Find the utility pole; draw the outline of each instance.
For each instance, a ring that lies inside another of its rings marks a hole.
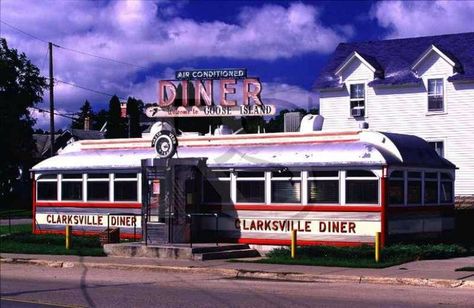
[[[49,83],[50,105],[50,134],[51,150],[50,157],[54,156],[54,137],[55,133],[54,118],[54,87],[53,66],[53,46],[52,42],[48,42],[49,52]]]

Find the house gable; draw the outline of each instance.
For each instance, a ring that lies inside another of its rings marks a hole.
[[[335,71],[335,75],[339,77],[341,82],[344,82],[352,80],[369,81],[373,80],[377,71],[376,65],[373,65],[366,59],[357,52],[353,52]]]
[[[434,45],[433,45],[425,51],[415,62],[412,67],[412,71],[419,77],[430,76],[450,76],[459,70],[459,65],[451,58]]]

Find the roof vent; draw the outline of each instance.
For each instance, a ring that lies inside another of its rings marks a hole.
[[[284,132],[296,132],[299,130],[300,124],[302,118],[302,114],[299,112],[289,112],[284,114]]]
[[[323,123],[324,121],[324,117],[320,115],[307,114],[302,118],[300,126],[300,132],[304,132],[321,131],[322,129]]]
[[[359,128],[362,129],[368,129],[369,127],[369,123],[364,121],[365,122],[360,122],[359,124]]]

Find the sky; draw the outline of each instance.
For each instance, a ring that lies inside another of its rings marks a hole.
[[[474,31],[474,1],[258,1],[180,1],[164,0],[152,1],[124,0],[120,1],[30,0],[0,0],[0,35],[7,39],[9,46],[25,53],[40,70],[42,75],[48,76],[48,41],[58,45],[53,49],[55,78],[61,81],[55,84],[55,101],[57,112],[67,114],[77,112],[87,98],[96,111],[107,106],[111,93],[125,99],[130,96],[141,99],[146,103],[157,102],[157,80],[174,78],[174,70],[213,68],[247,68],[248,75],[261,78],[263,88],[262,99],[264,103],[274,103],[278,106],[310,108],[318,107],[318,98],[312,87],[316,77],[339,43],[444,34]],[[49,124],[49,114],[34,112],[37,122],[36,127],[47,128]],[[67,128],[72,121],[68,118],[56,117],[56,128]],[[46,90],[43,101],[37,107],[49,109],[49,94]]]

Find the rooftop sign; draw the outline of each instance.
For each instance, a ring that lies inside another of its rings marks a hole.
[[[176,71],[175,75],[177,80],[208,80],[229,79],[243,79],[247,77],[247,69],[205,69],[203,70],[184,70]]]
[[[247,77],[247,69],[208,69],[204,70],[182,70],[176,72],[176,80],[160,80],[158,86],[158,106],[148,107],[145,114],[149,117],[175,117],[232,116],[262,116],[273,115],[277,112],[275,106],[263,104],[261,97],[262,85],[259,79]],[[238,103],[237,96],[242,97],[242,102]],[[215,93],[215,88],[218,88],[218,93]],[[237,94],[237,87],[241,92]]]

